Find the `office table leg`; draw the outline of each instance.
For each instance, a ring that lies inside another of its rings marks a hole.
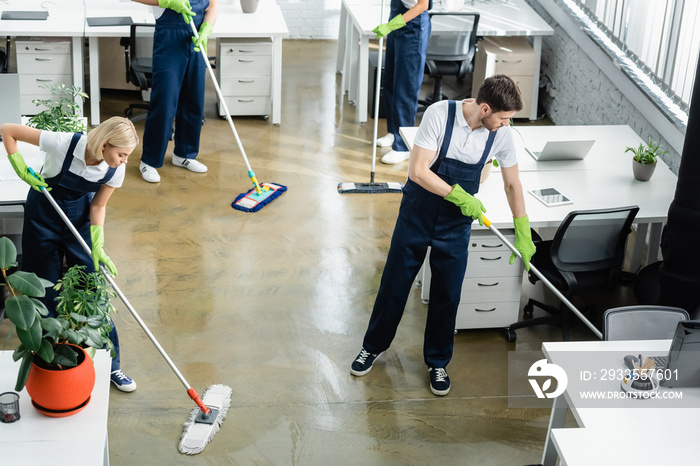
[[[336,65],[336,71],[342,73],[344,72],[344,63],[346,50],[347,18],[347,10],[344,2],[341,2],[339,27],[338,42]]]
[[[636,235],[632,249],[632,255],[630,261],[630,272],[634,273],[642,266],[643,262],[642,256],[644,247],[646,243],[647,234],[649,227],[649,223],[637,223]],[[655,250],[658,255],[658,244]],[[651,253],[652,246],[650,241],[650,251]]]
[[[540,74],[541,58],[542,36],[533,36],[533,49],[535,54],[534,65],[532,100],[529,119],[533,121],[537,119],[539,88],[539,78]]]
[[[82,36],[80,37],[72,37],[72,64],[73,84],[82,90],[84,89],[83,77],[84,73],[83,64],[84,63],[83,56],[83,49]],[[80,103],[79,110],[80,114],[84,116],[83,104],[76,99],[76,103]]]
[[[368,92],[369,73],[368,58],[369,39],[365,36],[363,36],[360,42],[359,59],[357,91],[357,119],[359,124],[366,123],[368,119],[367,104],[368,100],[367,96]],[[379,82],[376,86],[380,86]]]
[[[568,406],[565,396],[560,396],[553,399],[553,404],[542,457],[541,463],[546,466],[555,466],[558,455],[553,440],[552,442],[551,433],[553,428],[558,428],[563,427]]]
[[[91,113],[91,124],[95,126],[100,124],[100,108],[99,108],[101,97],[100,93],[99,70],[99,37],[89,37],[89,58],[90,80],[90,86],[89,97]]]
[[[357,30],[353,25],[350,36],[350,46],[349,44],[346,60],[346,64],[345,69],[348,75],[345,81],[347,85],[348,95],[348,101],[353,104],[354,104],[357,97],[357,90],[356,88],[359,77],[357,74],[358,70],[357,57],[357,49],[359,41],[359,34]]]
[[[663,227],[663,223],[651,223],[651,228],[649,236],[649,245],[645,266],[655,262],[659,261],[659,253],[661,237]]]
[[[272,101],[272,123],[279,126],[281,122],[281,85],[282,63],[282,39],[278,37],[273,39],[273,78]]]

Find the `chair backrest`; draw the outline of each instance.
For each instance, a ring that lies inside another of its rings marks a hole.
[[[570,212],[558,229],[553,240],[550,253],[553,264],[561,272],[589,272],[616,269],[620,270],[624,259],[625,243],[635,217],[639,209],[638,205],[618,208],[577,211]]]
[[[480,15],[476,13],[466,12],[452,12],[430,11],[431,23],[431,32],[427,48],[426,60],[447,61],[471,61],[475,55],[477,42],[477,31]]]
[[[672,339],[679,321],[689,320],[689,314],[682,308],[652,305],[638,305],[614,308],[605,311],[603,318],[603,340],[611,340]]]
[[[139,86],[141,90],[145,90],[150,87],[152,72],[152,61],[153,39],[155,28],[155,24],[149,23],[134,23],[130,26],[129,49],[129,58],[127,66],[128,81]]]

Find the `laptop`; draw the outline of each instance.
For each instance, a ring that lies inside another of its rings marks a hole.
[[[544,161],[579,160],[583,160],[589,152],[595,140],[570,140],[566,141],[548,141],[541,151],[535,151],[525,148],[535,160],[539,162]]]
[[[667,356],[650,356],[656,365],[656,372],[661,378],[660,385],[667,387],[700,387],[700,320],[679,321]]]
[[[0,124],[11,123],[21,124],[21,110],[20,97],[19,74],[13,73],[0,73],[0,100],[2,101],[0,105]]]
[[[0,19],[5,20],[47,20],[49,13],[45,10],[43,11],[3,11]]]

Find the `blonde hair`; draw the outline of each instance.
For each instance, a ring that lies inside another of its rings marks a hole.
[[[112,117],[97,126],[97,127],[89,132],[87,136],[87,148],[99,161],[103,160],[103,147],[106,143],[114,147],[118,147],[123,148],[136,146],[139,141],[138,135],[132,122],[126,118],[122,117]]]

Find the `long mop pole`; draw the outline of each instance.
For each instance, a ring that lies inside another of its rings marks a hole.
[[[589,321],[546,277],[530,262],[530,270],[569,308],[598,338],[603,339],[602,332],[596,328],[594,324]],[[504,236],[485,216],[482,216],[485,225],[505,244],[522,260],[522,256],[520,253]]]

